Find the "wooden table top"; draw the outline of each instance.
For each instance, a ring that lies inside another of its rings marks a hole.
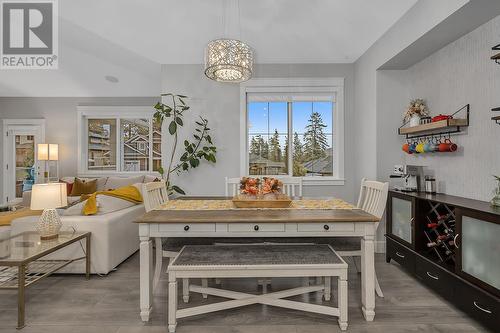
[[[250,211],[246,210],[233,209],[229,210],[152,210],[136,220],[136,223],[196,223],[282,223],[316,222],[318,223],[333,222],[379,222],[380,219],[360,209],[258,209]],[[212,199],[228,199],[224,197],[196,197],[203,200]]]

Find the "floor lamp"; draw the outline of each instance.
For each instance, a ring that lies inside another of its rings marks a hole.
[[[50,161],[56,161],[56,176],[59,177],[59,169],[58,162],[59,158],[58,151],[58,144],[52,144],[42,143],[38,144],[38,148],[37,157],[38,161],[45,161],[44,182],[50,182]]]

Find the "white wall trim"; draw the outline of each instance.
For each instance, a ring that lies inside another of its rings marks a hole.
[[[1,169],[4,176],[3,181],[2,196],[0,201],[3,205],[7,203],[6,196],[8,196],[10,191],[9,187],[12,183],[6,178],[11,176],[11,170],[7,170],[6,166],[10,161],[5,160],[7,154],[10,150],[8,146],[9,142],[7,138],[7,133],[10,129],[18,127],[20,129],[31,129],[28,127],[38,127],[40,132],[40,142],[36,143],[34,148],[35,164],[37,167],[36,173],[43,173],[46,168],[42,165],[38,165],[37,156],[37,143],[45,143],[45,126],[46,122],[45,119],[1,119],[2,127],[3,149],[2,164]],[[15,166],[10,163],[12,168],[15,170]]]
[[[344,129],[345,125],[344,86],[344,78],[336,77],[331,78],[256,78],[240,84],[240,176],[248,175],[248,159],[247,152],[248,148],[247,137],[247,94],[250,92],[260,92],[264,91],[276,93],[283,92],[305,91],[312,92],[330,92],[336,95],[335,105],[336,105],[333,122],[333,130],[334,134],[333,147],[333,163],[336,168],[333,172],[337,175],[333,177],[302,177],[304,181],[304,185],[344,185]]]

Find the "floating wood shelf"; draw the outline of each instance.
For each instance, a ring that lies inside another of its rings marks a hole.
[[[497,108],[493,108],[492,111],[500,111],[500,107],[495,107]]]
[[[498,53],[494,55],[490,58],[493,60],[498,64],[500,64],[500,53]],[[491,49],[495,51],[500,51],[500,44],[495,46]]]
[[[444,135],[448,135],[457,133],[461,132],[461,128],[469,126],[469,120],[470,106],[471,105],[467,104],[452,114],[451,117],[455,117],[460,112],[464,111],[466,118],[452,118],[420,125],[409,127],[405,127],[409,122],[409,121],[404,124],[398,128],[398,135],[406,135],[406,139],[414,139],[422,137],[440,137]]]
[[[447,120],[443,120],[426,124],[410,127],[404,128],[400,128],[399,134],[421,134],[425,132],[436,130],[441,130],[446,131],[451,130],[458,126],[461,127],[468,126],[468,119],[448,119]]]
[[[500,125],[500,116],[495,116],[491,118],[493,120],[498,124]]]

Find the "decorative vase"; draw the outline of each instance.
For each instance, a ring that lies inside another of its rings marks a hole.
[[[413,114],[411,118],[410,117],[409,126],[412,127],[420,125],[420,121],[421,117],[417,114]]]
[[[500,181],[499,179],[495,193],[495,196],[492,198],[491,203],[492,206],[500,207]]]

